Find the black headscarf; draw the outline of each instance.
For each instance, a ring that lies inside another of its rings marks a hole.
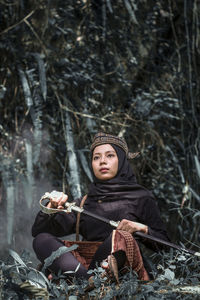
[[[136,182],[136,178],[134,174],[131,166],[129,162],[123,149],[116,145],[110,144],[115,150],[117,154],[118,158],[118,171],[115,177],[108,180],[101,180],[97,178],[94,174],[92,169],[93,177],[93,182],[94,183],[90,184],[88,195],[88,200],[99,201],[97,200],[108,201],[112,201],[126,199],[130,199],[130,200],[147,196],[152,196],[150,192]]]

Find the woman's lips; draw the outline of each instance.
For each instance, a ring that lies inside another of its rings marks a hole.
[[[110,169],[106,168],[103,168],[101,169],[100,170],[101,173],[105,173]]]

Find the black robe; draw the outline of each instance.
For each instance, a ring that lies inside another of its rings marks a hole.
[[[159,210],[153,197],[150,197],[148,193],[147,193],[146,197],[130,200],[118,200],[110,202],[92,201],[87,199],[84,205],[84,209],[109,219],[110,220],[118,221],[124,219],[126,219],[144,224],[148,226],[148,233],[153,236],[168,241],[169,239],[165,227],[161,219]],[[72,212],[71,213],[59,212],[55,214],[49,215],[42,212],[39,212],[32,227],[32,233],[33,237],[40,233],[45,232],[50,233],[58,237],[60,237],[74,233],[76,229],[76,213]],[[107,224],[88,216],[82,214],[80,220],[80,233],[85,241],[104,241],[109,236],[113,229],[111,225]],[[143,243],[152,248],[152,243],[149,243],[146,239]],[[77,199],[76,204],[80,205],[80,199]]]

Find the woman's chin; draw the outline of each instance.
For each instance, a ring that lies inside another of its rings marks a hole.
[[[108,180],[112,178],[113,178],[113,176],[109,174],[100,174],[98,177],[98,179],[103,180]]]

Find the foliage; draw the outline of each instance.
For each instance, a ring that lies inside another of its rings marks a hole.
[[[175,252],[168,253],[164,252],[160,254],[158,269],[158,274],[155,280],[148,282],[143,282],[138,280],[136,275],[128,270],[120,279],[120,284],[118,285],[110,278],[102,276],[104,270],[100,268],[89,271],[94,277],[94,289],[86,292],[86,289],[88,285],[88,281],[75,281],[70,283],[66,281],[62,275],[58,276],[54,275],[53,279],[49,280],[44,274],[30,266],[31,264],[27,252],[22,254],[23,259],[14,251],[10,250],[10,255],[7,262],[1,262],[1,280],[0,293],[1,299],[66,299],[66,295],[70,299],[98,299],[107,300],[116,298],[117,299],[188,299],[188,295],[192,296],[194,299],[198,299],[200,294],[199,279],[199,259],[186,254]]]

